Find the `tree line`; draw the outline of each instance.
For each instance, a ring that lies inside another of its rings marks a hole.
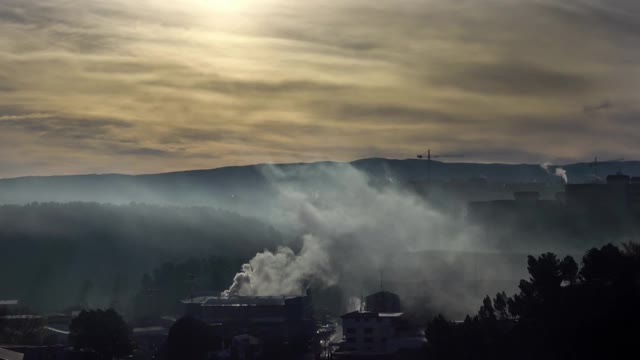
[[[527,258],[530,279],[520,281],[518,293],[509,297],[502,291],[492,298],[487,296],[476,315],[467,317],[463,322],[451,322],[441,315],[430,321],[427,327],[427,337],[429,341],[429,358],[436,359],[583,359],[629,358],[629,354],[637,354],[637,337],[640,332],[640,244],[629,243],[618,247],[610,244],[587,251],[579,265],[570,255],[560,260],[553,252]]]

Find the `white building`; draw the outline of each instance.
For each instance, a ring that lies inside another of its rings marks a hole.
[[[402,313],[382,313],[355,311],[342,316],[342,324],[343,338],[338,351],[335,355],[375,356],[379,355],[392,354],[400,351],[407,350],[419,349],[425,345],[426,341],[423,331],[410,327],[405,320]]]
[[[24,354],[16,352],[2,348],[0,348],[0,360],[23,360],[24,356]]]

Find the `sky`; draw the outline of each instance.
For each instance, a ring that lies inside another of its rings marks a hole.
[[[149,173],[270,162],[346,161],[370,157],[411,158],[429,148],[435,153],[465,154],[464,162],[563,163],[611,158],[640,159],[640,124],[635,120],[640,111],[640,2],[633,0],[236,0],[0,0],[0,177],[94,173]]]

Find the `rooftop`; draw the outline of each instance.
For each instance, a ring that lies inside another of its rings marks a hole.
[[[298,298],[295,296],[251,296],[253,297],[245,296],[226,297],[205,296],[195,297],[192,299],[181,300],[183,304],[198,304],[201,306],[234,306],[238,307],[245,306],[284,306],[287,299]]]
[[[399,318],[403,316],[403,313],[399,312],[395,313],[380,313],[364,311],[353,311],[355,312],[348,313],[341,316],[343,318],[379,318],[377,317],[384,318]]]
[[[23,320],[38,319],[42,319],[42,316],[38,315],[6,315],[4,316],[0,316],[0,319],[7,320]]]
[[[0,359],[13,360],[22,360],[24,357],[24,355],[20,353],[12,351],[2,348],[0,348]]]

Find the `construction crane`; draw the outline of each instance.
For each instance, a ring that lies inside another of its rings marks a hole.
[[[594,170],[594,175],[596,179],[599,179],[598,172],[597,168],[599,167],[601,163],[612,162],[617,162],[624,161],[624,158],[613,159],[604,161],[599,161],[598,157],[596,156],[593,161],[589,164]]]
[[[431,160],[437,158],[457,158],[464,157],[464,155],[462,154],[431,154],[431,149],[428,149],[426,153],[418,154],[417,157],[419,159],[425,159],[425,155],[426,156],[427,164],[427,182],[429,186],[431,183]]]

